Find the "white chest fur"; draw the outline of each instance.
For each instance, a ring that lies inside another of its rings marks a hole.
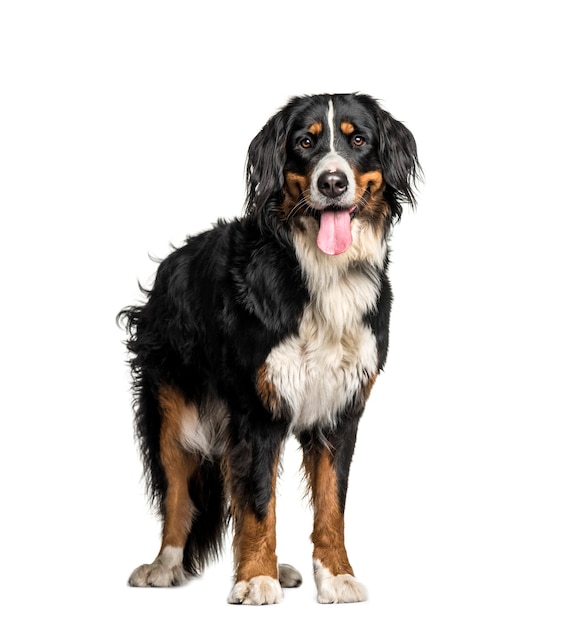
[[[369,271],[365,270],[363,265],[354,262],[362,260],[354,256],[359,253],[358,245],[338,257],[326,257],[308,240],[305,233],[299,233],[295,239],[298,255],[306,277],[311,298],[304,312],[297,335],[288,338],[272,350],[266,361],[268,379],[291,410],[293,430],[297,432],[317,425],[325,427],[333,424],[338,414],[354,396],[377,372],[378,357],[375,337],[369,327],[362,321],[364,314],[375,306],[380,289],[379,268],[382,263],[384,249],[378,252],[378,263],[368,265]]]

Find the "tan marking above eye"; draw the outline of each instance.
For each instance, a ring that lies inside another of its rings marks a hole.
[[[308,129],[309,132],[314,135],[318,135],[322,134],[323,126],[321,122],[313,122]]]
[[[355,130],[355,128],[353,124],[349,122],[342,122],[340,126],[341,130],[344,134],[348,135],[352,134]]]

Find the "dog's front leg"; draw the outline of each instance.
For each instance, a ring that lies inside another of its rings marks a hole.
[[[301,438],[304,456],[303,462],[312,493],[312,501],[314,512],[314,522],[312,535],[313,547],[313,561],[315,580],[317,587],[317,598],[320,603],[340,603],[366,601],[367,595],[365,587],[357,581],[347,555],[344,539],[344,512],[349,470],[356,437],[357,423],[356,419],[341,425],[327,437],[329,441],[323,442],[320,436]]]
[[[257,605],[280,603],[282,590],[278,577],[278,566],[276,554],[276,483],[281,441],[267,439],[254,445],[248,441],[242,441],[230,450],[227,475],[231,492],[232,512],[234,527],[234,538],[235,584],[228,598],[229,603]]]

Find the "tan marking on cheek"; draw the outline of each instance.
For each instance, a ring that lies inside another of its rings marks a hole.
[[[287,172],[285,178],[285,182],[288,189],[292,196],[293,195],[300,196],[303,192],[307,190],[309,186],[309,178],[306,176],[291,172]]]
[[[340,126],[341,130],[344,134],[348,135],[352,134],[355,130],[355,128],[353,124],[349,122],[342,122]]]
[[[314,521],[312,539],[314,545],[313,558],[318,560],[334,575],[354,573],[349,561],[344,543],[344,517],[339,505],[337,481],[330,453],[327,449],[320,449],[306,454],[304,460],[304,466],[309,478],[312,492],[312,500],[314,511]]]
[[[373,171],[362,173],[357,171],[353,168],[356,184],[355,202],[359,208],[357,219],[361,221],[374,230],[376,236],[381,237],[387,224],[387,218],[391,211],[387,202],[382,193],[385,185],[381,171]]]
[[[355,173],[355,177],[357,186],[362,195],[368,189],[372,198],[383,188],[383,174],[379,171],[375,170],[370,172],[360,173]]]
[[[323,126],[321,122],[315,122],[309,127],[308,131],[312,134],[316,136],[317,136],[321,134],[323,129]]]
[[[284,219],[288,216],[290,212],[294,209],[302,198],[309,201],[309,189],[310,181],[308,177],[293,172],[289,172],[285,174],[284,195],[284,200],[281,207]]]

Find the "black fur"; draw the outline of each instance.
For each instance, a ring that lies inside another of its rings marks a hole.
[[[266,124],[250,145],[247,163],[247,200],[243,218],[219,223],[212,229],[189,239],[161,263],[145,304],[124,309],[119,315],[126,323],[134,386],[135,429],[142,456],[150,496],[163,516],[167,483],[160,456],[161,412],[157,393],[162,386],[172,386],[189,402],[199,406],[218,398],[228,407],[229,424],[224,458],[203,460],[200,472],[190,480],[189,494],[197,510],[184,554],[184,568],[198,574],[207,561],[219,552],[231,499],[247,503],[260,519],[265,515],[271,495],[270,475],[277,452],[288,432],[293,417],[284,399],[275,415],[258,392],[258,372],[276,345],[298,333],[302,317],[311,297],[291,232],[301,215],[318,218],[311,206],[297,204],[287,212],[283,208],[291,204],[285,178],[291,171],[308,177],[323,152],[316,149],[310,154],[297,146],[311,119],[319,119],[332,97],[338,115],[349,117],[368,139],[364,149],[346,149],[346,158],[355,172],[381,171],[384,180],[373,212],[362,211],[363,219],[376,221],[381,241],[387,237],[391,225],[402,216],[402,202],[414,203],[413,185],[418,169],[416,146],[411,133],[368,96],[358,94],[326,95],[294,98]],[[359,421],[368,391],[354,395],[333,425],[319,426],[296,433],[306,454],[327,447],[334,450],[341,508],[345,502],[349,469]],[[375,336],[379,371],[384,365],[388,344],[388,328],[392,294],[386,275],[387,255],[377,279],[380,285],[377,300],[362,320]],[[350,271],[373,273],[371,264],[356,265]],[[362,204],[374,202],[366,190]]]

